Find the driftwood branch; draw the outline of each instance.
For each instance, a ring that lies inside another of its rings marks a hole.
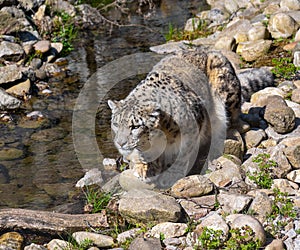
[[[101,213],[93,214],[66,214],[43,211],[20,209],[0,209],[0,230],[15,230],[20,229],[53,234],[60,233],[73,232],[86,229],[91,227],[95,228],[104,227],[108,227],[106,215]]]

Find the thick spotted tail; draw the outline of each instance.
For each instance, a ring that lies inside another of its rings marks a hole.
[[[274,76],[270,69],[266,67],[261,67],[263,68],[258,68],[248,69],[240,72],[239,71],[237,75],[240,81],[241,85],[242,102],[249,101],[250,101],[251,95],[256,92],[265,88],[274,86]]]

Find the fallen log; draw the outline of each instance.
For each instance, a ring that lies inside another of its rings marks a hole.
[[[0,230],[16,230],[20,229],[25,230],[29,230],[34,232],[38,232],[54,234],[59,233],[73,232],[83,230],[90,228],[108,227],[107,218],[105,213],[87,214],[66,214],[51,212],[34,210],[22,209],[0,209]]]

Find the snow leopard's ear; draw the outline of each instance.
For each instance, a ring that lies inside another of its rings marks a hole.
[[[112,111],[113,112],[115,112],[120,106],[121,105],[125,104],[124,103],[124,102],[123,100],[119,101],[116,101],[108,100],[108,105]]]
[[[108,105],[113,112],[117,107],[118,105],[117,101],[108,100]]]

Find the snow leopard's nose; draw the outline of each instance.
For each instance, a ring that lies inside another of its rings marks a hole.
[[[125,146],[127,142],[127,139],[125,138],[117,138],[116,142],[121,148]]]

